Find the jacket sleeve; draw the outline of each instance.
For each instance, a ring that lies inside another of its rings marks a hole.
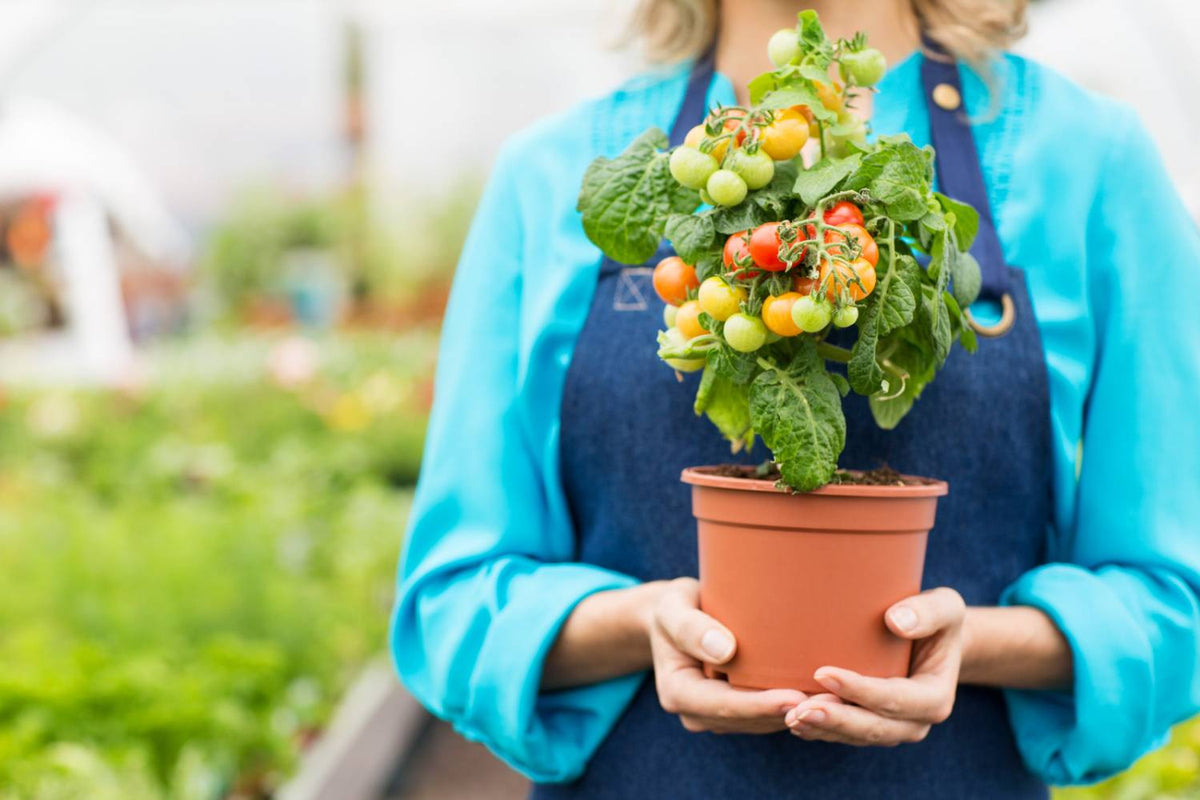
[[[1010,714],[1023,756],[1032,769],[1054,784],[1094,782],[1121,770],[1162,741],[1168,727],[1200,711],[1200,534],[1200,414],[1200,237],[1177,195],[1150,138],[1131,112],[1127,114],[1108,158],[1088,230],[1089,299],[1096,325],[1097,349],[1082,443],[1075,522],[1060,563],[1049,563],[1023,576],[1005,592],[1002,603],[1036,606],[1052,616],[1071,644],[1076,678],[1071,692],[1007,691]]]
[[[578,775],[636,690],[642,676],[634,675],[588,687],[547,693],[539,692],[543,660],[565,619],[577,603],[589,593],[632,585],[632,578],[572,561],[575,550],[574,531],[551,521],[546,496],[546,478],[528,430],[520,385],[521,269],[523,234],[517,199],[521,159],[508,146],[502,154],[484,194],[462,254],[443,327],[433,410],[401,566],[389,644],[403,683],[436,715],[450,720],[465,737],[482,742],[512,766],[538,782],[565,781]]]

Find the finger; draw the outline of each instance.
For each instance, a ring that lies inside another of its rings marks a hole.
[[[761,690],[742,689],[732,686],[725,681],[705,678],[699,668],[678,670],[657,685],[660,703],[667,712],[683,716],[725,723],[735,723],[753,720],[773,720],[774,729],[782,729],[785,714],[805,700],[807,696],[798,691],[785,689]]]
[[[862,746],[890,746],[923,740],[928,731],[930,725],[915,721],[890,719],[863,708],[842,703],[830,702],[814,698],[803,704],[790,728],[795,733],[805,739],[818,739]]]
[[[922,673],[910,678],[871,678],[843,668],[821,667],[813,676],[826,689],[846,701],[856,704],[885,717],[919,721],[933,724],[945,721],[953,708],[956,688],[955,682],[940,674]]]
[[[679,650],[695,658],[711,664],[723,664],[731,659],[736,651],[736,641],[731,632],[711,617],[699,610],[698,583],[692,579],[684,579],[675,582],[671,588],[662,595],[656,610],[656,620],[661,629]]]
[[[965,612],[965,604],[961,596],[953,589],[943,587],[924,592],[900,601],[889,608],[885,616],[887,625],[896,635],[909,639],[919,639],[927,637],[947,628],[960,626]]]
[[[799,715],[815,706],[819,705],[839,703],[843,703],[842,699],[836,695],[831,693],[818,693],[820,694],[811,695],[804,701],[788,712],[785,718],[785,723],[790,727],[797,725],[797,719]]]

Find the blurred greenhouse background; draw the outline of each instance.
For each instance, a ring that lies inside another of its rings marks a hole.
[[[0,800],[208,800],[270,797],[296,773],[356,677],[382,656],[394,572],[429,405],[439,317],[478,189],[503,138],[533,120],[609,88],[639,68],[635,54],[609,49],[631,0],[445,0],[437,4],[366,0],[0,0],[0,560],[9,579],[0,590]],[[1191,207],[1200,212],[1200,158],[1188,137],[1200,124],[1200,8],[1186,0],[1148,0],[1136,9],[1113,0],[1042,0],[1023,49],[1094,87],[1135,101],[1160,143]],[[1184,726],[1170,745],[1106,787],[1062,793],[1064,798],[1200,798],[1200,726]]]

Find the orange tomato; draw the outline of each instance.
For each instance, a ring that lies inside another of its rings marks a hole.
[[[669,256],[658,263],[653,271],[652,280],[655,291],[662,300],[671,305],[679,306],[686,301],[688,291],[699,288],[699,281],[693,267],[685,262],[678,256]]]
[[[832,262],[825,262],[822,266],[819,279],[826,288],[826,295],[830,302],[836,302],[844,290],[852,301],[857,302],[870,295],[876,286],[877,278],[875,267],[864,258],[858,258],[851,262],[838,261]]]
[[[690,300],[680,305],[676,318],[675,325],[684,336],[691,339],[708,332],[701,324],[699,318],[702,311],[698,302],[694,300]]]
[[[790,337],[799,335],[802,331],[794,322],[791,314],[792,306],[802,295],[797,292],[788,292],[778,296],[769,296],[762,306],[762,315],[763,321],[768,329],[779,336]]]
[[[835,81],[831,84],[820,82],[814,82],[817,94],[822,104],[827,110],[840,113],[844,108],[844,94],[842,84]]]
[[[868,231],[860,225],[854,224],[848,224],[839,226],[850,231],[850,236],[856,240],[860,249],[859,256],[867,261],[873,266],[877,265],[879,256],[878,245]],[[825,235],[826,244],[838,244],[846,241],[846,236],[836,231],[827,231]],[[837,248],[842,256],[849,257],[849,248],[843,246]]]

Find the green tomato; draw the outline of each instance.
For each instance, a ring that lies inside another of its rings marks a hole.
[[[678,312],[678,307],[670,304],[665,304],[663,311],[663,321],[668,329],[675,327],[676,319]]]
[[[777,31],[770,38],[767,49],[769,58],[776,67],[781,67],[791,62],[800,56],[801,52],[798,34],[795,28],[785,28]]]
[[[688,188],[695,189],[703,188],[712,174],[718,170],[720,166],[714,157],[691,147],[682,146],[675,149],[670,156],[669,167],[671,174],[679,183]]]
[[[863,87],[872,87],[882,79],[887,69],[886,59],[880,51],[874,48],[868,48],[860,51],[844,54],[839,63],[839,72],[844,80]]]
[[[730,160],[730,168],[742,178],[750,191],[762,188],[771,182],[775,173],[775,161],[761,149],[752,154],[739,150],[734,153]]]
[[[735,206],[741,203],[746,197],[748,190],[747,184],[737,173],[727,169],[718,169],[708,180],[705,188],[716,205],[725,206]]]
[[[726,341],[734,350],[745,353],[755,352],[766,343],[768,332],[766,326],[760,318],[738,312],[727,319],[724,325],[723,334]]]
[[[744,290],[732,287],[720,277],[713,276],[706,279],[699,287],[697,298],[701,309],[717,320],[724,321],[739,311],[741,303],[747,298]]]
[[[833,317],[833,323],[836,327],[845,328],[855,324],[859,316],[859,310],[856,306],[848,305],[837,310]]]
[[[833,314],[833,309],[829,303],[812,295],[804,295],[794,302],[791,309],[792,318],[797,327],[808,333],[815,333],[824,329],[831,321]]]
[[[663,358],[666,364],[679,372],[694,372],[704,368],[706,362],[706,358],[691,359]],[[677,327],[670,327],[666,332],[666,340],[662,346],[666,348],[677,349],[686,347],[689,340]]]

